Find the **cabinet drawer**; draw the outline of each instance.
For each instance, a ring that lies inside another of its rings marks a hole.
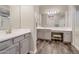
[[[19,42],[19,41],[24,39],[24,35],[23,35],[21,36],[20,36],[16,38],[14,38],[14,43]]]
[[[37,38],[39,39],[50,40],[51,40],[51,31],[49,30],[39,30],[37,33]]]
[[[0,54],[19,54],[19,43],[17,43],[1,51],[0,50]]]
[[[0,42],[0,51],[5,49],[6,48],[7,48],[12,45],[12,40],[7,40],[9,41]]]
[[[25,36],[25,39],[29,37],[31,37],[31,33],[27,33]]]

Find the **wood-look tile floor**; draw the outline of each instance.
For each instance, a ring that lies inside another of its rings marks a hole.
[[[37,40],[37,54],[78,54],[79,52],[79,51],[78,51],[70,44],[65,44],[61,42],[57,41],[51,41],[51,42],[43,40]]]

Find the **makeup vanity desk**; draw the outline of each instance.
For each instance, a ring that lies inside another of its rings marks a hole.
[[[52,27],[54,28],[46,27],[37,27],[37,37],[38,39],[51,40],[51,33],[54,32],[58,33],[57,32],[59,33],[63,33],[63,42],[68,43],[70,43],[72,39],[72,29],[67,27]]]

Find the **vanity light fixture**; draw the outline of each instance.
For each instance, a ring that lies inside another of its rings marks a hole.
[[[48,16],[52,17],[60,12],[60,10],[58,9],[49,9],[47,13],[48,15]]]

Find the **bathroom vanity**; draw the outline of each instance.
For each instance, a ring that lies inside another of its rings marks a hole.
[[[64,28],[60,27],[52,27],[54,28],[46,27],[37,27],[37,37],[38,39],[51,40],[51,33],[54,32],[59,33],[63,33],[63,42],[68,43],[70,43],[72,38],[72,29],[63,27]]]
[[[40,39],[48,40],[52,40],[53,37],[52,36],[54,33],[54,36],[61,35],[59,36],[63,38],[62,41],[66,43],[70,43],[72,39],[72,16],[71,11],[73,11],[69,8],[71,7],[65,6],[39,6],[39,15],[41,15],[40,19],[37,19],[37,38]]]
[[[31,30],[29,29],[16,29],[12,30],[12,32],[8,34],[7,35],[5,31],[0,31],[0,54],[24,54],[29,53],[30,49],[30,44],[29,43],[32,38],[31,37]]]

